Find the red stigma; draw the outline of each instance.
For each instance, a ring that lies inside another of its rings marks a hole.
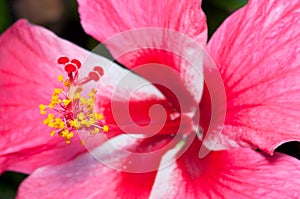
[[[75,72],[79,69],[78,68],[75,64],[71,63],[69,63],[65,64],[65,68],[64,66],[65,71],[69,73]]]
[[[89,74],[89,78],[95,81],[98,81],[100,79],[100,75],[96,72],[90,72]]]
[[[104,72],[102,67],[98,66],[96,66],[92,69],[95,71],[101,76],[103,76]]]
[[[88,77],[81,79],[83,80],[78,81],[76,80],[78,76],[78,71],[81,66],[82,66],[81,62],[77,59],[69,59],[71,58],[64,56],[62,56],[58,58],[57,62],[58,64],[62,64],[64,66],[64,70],[68,73],[69,80],[71,84],[82,85],[92,80],[96,81],[96,82],[100,80],[101,76],[105,75],[104,74],[104,71],[102,67],[98,66],[95,66],[92,71],[88,74]]]
[[[61,56],[63,57],[59,57],[57,61],[58,64],[65,64],[69,62],[69,58],[65,56]]]
[[[92,69],[95,70],[89,73],[89,78],[95,81],[99,81],[100,77],[103,76],[104,72],[102,68],[103,67],[97,66],[96,66]]]
[[[81,68],[81,62],[80,61],[76,59],[72,59],[71,63],[75,64],[79,70],[80,66]]]
[[[62,56],[58,58],[57,63],[60,64],[64,65],[64,69],[67,73],[71,73],[79,71],[78,70],[81,66],[81,62],[79,60],[75,59],[72,59],[70,62],[70,58],[65,56]]]

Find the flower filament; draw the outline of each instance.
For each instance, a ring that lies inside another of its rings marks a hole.
[[[78,70],[81,66],[81,62],[76,59],[71,60],[67,57],[60,57],[57,62],[63,65],[65,70],[69,76],[66,80],[62,75],[58,75],[58,80],[61,84],[61,88],[54,88],[51,99],[48,105],[43,104],[39,104],[40,114],[44,115],[48,114],[43,123],[52,129],[49,135],[54,136],[55,134],[64,139],[67,144],[70,144],[70,140],[74,137],[75,131],[83,129],[89,131],[90,135],[94,135],[100,132],[108,132],[108,126],[103,124],[103,115],[94,111],[97,90],[94,88],[90,90],[87,98],[82,95],[83,90],[82,86],[91,81],[98,81],[103,75],[103,69],[99,66],[94,67],[94,71],[90,72],[87,77],[77,82]]]

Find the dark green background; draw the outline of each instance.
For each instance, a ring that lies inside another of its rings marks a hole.
[[[63,17],[62,19],[50,23],[46,22],[45,23],[41,22],[39,25],[47,27],[60,36],[87,49],[92,49],[99,43],[84,33],[79,22],[79,17],[77,11],[77,4],[75,0],[62,0],[65,6]],[[212,34],[223,21],[223,20],[233,12],[247,3],[247,0],[203,0],[203,9],[207,16],[209,31],[209,36],[213,35]],[[0,199],[7,199],[14,198],[19,185],[26,176],[26,175],[13,172],[6,172],[0,176]],[[14,8],[14,4],[18,3],[18,0],[0,0],[0,34],[20,17],[18,13]],[[295,142],[291,142],[280,147],[278,150],[296,157],[299,158],[299,144]]]

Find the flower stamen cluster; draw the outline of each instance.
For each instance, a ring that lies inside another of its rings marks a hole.
[[[100,132],[108,132],[109,128],[108,126],[103,124],[104,119],[103,115],[94,111],[97,90],[94,87],[89,93],[87,98],[82,95],[82,86],[90,81],[98,81],[103,74],[103,69],[98,66],[94,67],[94,71],[90,72],[89,76],[80,81],[77,82],[78,70],[81,66],[81,62],[75,59],[71,60],[67,57],[60,57],[58,60],[58,64],[63,64],[68,76],[67,80],[61,75],[58,76],[58,81],[62,84],[62,88],[54,88],[51,98],[51,100],[48,105],[43,104],[39,104],[40,114],[44,115],[48,114],[43,123],[52,129],[50,133],[51,136],[57,135],[65,140],[66,144],[70,144],[72,138],[74,137],[76,130],[80,130],[84,129],[90,133],[90,135],[94,135]]]

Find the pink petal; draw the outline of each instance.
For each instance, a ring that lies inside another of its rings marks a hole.
[[[178,116],[178,112],[174,109],[172,105],[151,83],[140,77],[130,71],[124,69],[112,67],[111,64],[103,64],[108,67],[104,67],[104,75],[100,80],[98,85],[96,85],[98,90],[98,112],[102,112],[105,117],[105,123],[111,128],[106,136],[111,137],[124,133],[129,134],[144,134],[148,136],[151,136],[155,134],[173,134],[178,131],[180,123],[184,123],[183,127],[187,130],[191,128],[190,121],[186,121],[184,116],[180,117]],[[93,63],[93,56],[91,59]]]
[[[183,156],[178,159],[176,164],[161,170],[159,170],[152,189],[150,198],[199,198],[203,199],[216,198],[270,198],[274,199],[289,198],[300,198],[299,184],[300,174],[299,175],[300,164],[299,160],[276,152],[273,156],[266,156],[253,150],[245,148],[235,149],[224,151],[218,151],[212,152],[204,158],[200,160],[197,156],[199,149],[195,143]]]
[[[183,115],[179,115],[177,110],[174,109],[171,103],[166,100],[166,99],[153,85],[129,71],[125,72],[120,70],[118,72],[114,70],[112,72],[109,67],[106,72],[112,75],[104,75],[102,80],[100,80],[98,88],[99,92],[98,102],[99,112],[103,112],[105,116],[105,122],[109,125],[111,130],[108,134],[108,137],[118,135],[121,133],[132,134],[144,134],[148,136],[151,136],[155,134],[173,134],[177,133],[180,127],[180,133],[184,133],[189,132],[192,127],[191,120],[187,117]]]
[[[104,1],[93,1],[79,0],[79,9],[83,26],[86,32],[100,41],[108,48],[114,57],[116,59],[125,66],[131,69],[151,82],[160,82],[157,88],[161,91],[177,110],[184,112],[191,112],[199,102],[202,92],[202,73],[198,74],[192,64],[201,65],[201,55],[197,56],[199,60],[194,63],[189,63],[190,60],[182,60],[188,55],[197,53],[201,54],[203,49],[198,50],[196,45],[204,46],[206,42],[206,36],[207,32],[205,16],[200,9],[201,1],[185,1],[181,0],[165,1],[142,1],[138,2]],[[174,70],[162,70],[164,65]],[[150,69],[146,69],[145,64],[151,64]],[[193,42],[189,42],[193,38],[194,46],[188,46]],[[184,99],[178,101],[175,97]]]
[[[120,101],[111,98],[112,100],[102,98],[98,105],[102,109],[105,116],[105,122],[109,127],[109,131],[106,135],[109,137],[113,137],[124,133],[127,134],[142,134],[146,136],[152,136],[158,134],[174,134],[179,133],[183,134],[187,132],[191,131],[192,125],[190,118],[183,117],[177,117],[178,113],[172,109],[172,106],[165,100],[158,99],[154,98],[142,101],[142,100],[137,101],[135,100],[130,100],[129,105],[126,101],[127,99]],[[156,108],[159,104],[160,108]]]
[[[185,34],[195,39],[203,45],[205,45],[207,36],[206,18],[201,9],[201,1],[170,0],[162,1],[157,0],[141,1],[119,1],[115,0],[111,1],[83,0],[78,0],[80,17],[81,17],[82,24],[86,32],[96,38],[97,40],[102,41],[119,33],[132,29],[148,27],[154,27],[171,29]]]
[[[28,173],[43,165],[61,163],[74,157],[79,153],[85,151],[84,147],[78,145],[78,141],[74,140],[74,144],[67,146],[60,138],[54,138],[49,135],[50,129],[41,123],[45,116],[40,115],[38,107],[40,103],[48,103],[54,88],[58,86],[57,81],[57,76],[64,73],[61,68],[55,65],[57,58],[62,55],[67,55],[82,61],[91,56],[90,53],[64,40],[60,39],[52,33],[42,28],[28,24],[25,20],[20,20],[2,35],[0,39],[0,46],[1,50],[0,59],[0,88],[2,92],[0,99],[0,133],[1,137],[0,142],[0,172],[9,169]],[[109,104],[111,100],[111,88],[119,82],[113,82],[120,79],[128,72],[107,60],[98,56],[92,56],[92,63],[103,66],[110,65],[110,69],[106,71],[101,84],[108,92],[104,90],[99,93],[99,98],[102,104]],[[155,104],[155,100],[164,104],[166,103],[162,95],[152,86],[148,84],[141,92],[137,91],[131,100],[143,104],[138,100],[150,102]],[[132,85],[124,85],[122,92],[114,95],[114,99],[119,100],[125,100],[129,90],[133,90]],[[161,116],[151,117],[153,121],[161,120]],[[131,79],[135,82],[135,77]]]
[[[83,147],[74,145],[66,147],[66,144],[57,139],[53,139],[49,134],[50,130],[43,125],[42,121],[45,116],[41,116],[38,107],[40,103],[47,103],[50,99],[54,87],[58,86],[57,81],[58,74],[62,74],[62,70],[55,66],[56,59],[63,54],[68,54],[80,58],[87,54],[84,50],[75,47],[66,41],[60,40],[52,33],[39,27],[28,24],[25,20],[20,20],[5,32],[0,39],[0,88],[2,93],[0,97],[0,132],[1,136],[0,143],[0,153],[4,158],[0,165],[0,172],[8,168],[23,172],[30,172],[36,168],[46,164],[62,162],[74,157],[85,149]]]
[[[294,140],[300,141],[300,135],[299,133],[300,123],[296,121],[300,120],[300,104],[299,100],[300,94],[300,59],[299,54],[300,24],[300,15],[298,14],[300,5],[300,1],[271,1],[263,0],[261,1],[253,0],[245,7],[238,11],[226,20],[213,36],[208,45],[208,50],[218,66],[223,79],[227,94],[227,116],[223,133],[225,137],[235,140],[236,144],[243,145],[249,144],[271,154],[282,143]]]
[[[23,182],[19,189],[18,198],[36,198],[42,196],[45,198],[101,198],[148,198],[156,173],[156,171],[145,173],[129,173],[113,169],[104,165],[89,154],[85,154],[67,163],[60,165],[43,167],[37,170]],[[134,152],[143,153],[151,152],[160,148],[165,144],[165,138],[158,136],[147,141],[137,142],[125,145],[121,148]],[[127,165],[129,157],[122,157],[120,156],[112,150],[103,154],[104,158],[121,165]],[[158,167],[161,155],[153,159],[149,164],[154,164]],[[138,162],[140,167],[146,166],[147,162]],[[117,137],[117,139],[122,139],[121,137]]]

